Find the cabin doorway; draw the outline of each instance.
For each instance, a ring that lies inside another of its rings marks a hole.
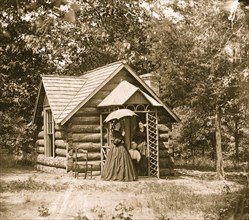
[[[159,177],[159,157],[158,134],[158,126],[157,128],[158,123],[157,116],[156,112],[150,111],[134,111],[139,117],[128,117],[122,120],[122,125],[124,129],[125,133],[125,146],[127,150],[131,149],[131,143],[134,137],[135,132],[138,128],[138,121],[142,121],[145,126],[146,134],[147,141],[146,141],[148,153],[146,158],[147,162],[146,171],[146,176],[153,177]],[[101,134],[102,132],[101,155],[101,169],[102,171],[108,151],[112,144],[111,133],[111,123],[104,124],[103,121],[107,117],[108,113],[104,113],[102,116],[102,129]]]
[[[158,132],[158,121],[156,112],[150,111],[146,112],[136,112],[137,115],[135,125],[136,125],[136,129],[138,129],[138,124],[140,121],[144,124],[146,132],[146,138],[147,152],[146,156],[147,166],[146,165],[147,172],[146,176],[153,177],[159,177],[159,153]]]

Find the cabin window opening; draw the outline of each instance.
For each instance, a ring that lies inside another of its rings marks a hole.
[[[44,125],[45,131],[45,136],[44,134],[45,142],[45,156],[48,157],[55,157],[55,153],[54,136],[54,121],[51,109],[45,109]]]

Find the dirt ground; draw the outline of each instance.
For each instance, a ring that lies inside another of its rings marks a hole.
[[[139,180],[134,182],[124,182],[104,181],[97,177],[84,179],[82,176],[78,179],[73,178],[72,174],[62,175],[41,172],[31,169],[8,169],[0,169],[1,178],[0,183],[7,187],[15,186],[6,190],[1,190],[0,199],[0,220],[15,219],[21,219],[25,220],[32,219],[66,219],[82,220],[85,215],[89,219],[124,219],[130,215],[131,219],[159,219],[160,214],[155,211],[155,202],[150,200],[150,197],[159,198],[161,192],[160,188],[170,187],[170,191],[179,189],[183,186],[194,194],[211,195],[216,195],[224,191],[224,186],[228,186],[230,191],[237,191],[242,185],[233,181],[219,181],[213,180],[206,182],[208,176],[212,177],[214,173],[182,170],[178,171],[178,175],[164,179],[148,178],[139,178]],[[203,211],[189,210],[179,213],[173,208],[168,211],[168,219],[204,219]],[[39,189],[31,188],[39,183]],[[24,185],[24,189],[17,190],[19,187]],[[46,191],[46,186],[51,188]],[[30,190],[25,189],[25,183],[28,189]],[[202,176],[205,176],[205,180],[203,180]]]

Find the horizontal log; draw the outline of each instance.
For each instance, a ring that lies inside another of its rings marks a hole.
[[[134,79],[128,72],[124,67],[123,69],[119,71],[119,74],[118,74],[111,79],[108,83],[104,89],[110,89],[111,91],[120,83],[120,79],[125,78],[127,81],[131,83],[135,86],[139,86],[140,84],[135,80]]]
[[[36,149],[38,154],[44,154],[45,150],[45,148],[40,146],[39,145]]]
[[[65,139],[65,135],[66,137],[65,132],[61,131],[56,131],[55,134],[55,138],[58,139]],[[44,131],[40,131],[38,134],[38,138],[44,138]]]
[[[73,141],[76,142],[74,141],[79,142],[92,142],[96,143],[100,142],[101,138],[101,134],[100,133],[92,134],[89,133],[75,134],[73,132],[72,137]]]
[[[81,108],[78,112],[77,111],[75,115],[78,116],[96,116],[100,115],[100,112],[98,108],[94,107],[83,107],[85,108]]]
[[[165,142],[166,140],[166,143],[169,139],[169,136],[171,135],[168,134],[159,134],[159,141]]]
[[[101,172],[99,171],[92,171],[92,175],[93,179],[95,177],[97,177],[101,175]],[[78,179],[82,179],[86,177],[85,176],[84,172],[80,173],[79,174]],[[91,179],[91,177],[89,173],[88,174],[86,178],[87,179]]]
[[[94,161],[101,160],[101,155],[99,151],[99,153],[95,152],[89,152],[88,155],[88,160],[90,161]],[[85,155],[84,155],[80,153],[78,154],[77,155],[77,160],[80,161],[84,161],[86,159]]]
[[[62,149],[66,149],[67,145],[67,141],[63,140],[55,140],[55,147],[58,148]]]
[[[70,121],[72,124],[77,125],[84,124],[82,125],[87,125],[92,124],[92,125],[96,124],[100,124],[100,117],[98,116],[91,116],[85,117],[87,116],[83,117],[85,116],[80,117],[74,116]]]
[[[36,164],[36,169],[44,172],[51,173],[62,174],[66,174],[66,169],[64,168],[60,168],[52,167],[41,164]]]
[[[100,91],[96,94],[96,98],[97,97],[103,100],[106,96],[110,94],[110,92],[114,89],[107,88],[109,89],[101,89],[101,91]],[[115,88],[117,85],[114,87]],[[108,84],[109,86],[109,83]]]
[[[66,139],[66,133],[63,131],[56,131],[55,134],[55,139]]]
[[[99,169],[98,171],[94,171],[92,172],[92,176],[100,176],[101,175],[101,171]]]
[[[159,138],[167,139],[170,138],[171,134],[171,132],[167,133],[159,133]]]
[[[100,133],[100,126],[99,124],[97,125],[72,125],[71,131],[74,133]]]
[[[102,163],[99,161],[91,161],[87,164],[91,164],[92,166],[92,171],[100,171],[101,169],[100,164]],[[82,166],[82,171],[84,166],[83,165],[79,165]]]
[[[67,155],[66,149],[55,148],[57,149],[55,149],[56,156],[59,156],[66,157],[66,153]]]
[[[42,138],[43,140],[44,136],[44,131],[40,131],[38,134],[38,138]]]
[[[89,152],[88,154],[88,158],[90,162],[93,161],[97,161],[101,160],[101,155],[99,151],[99,153],[93,152]]]
[[[82,147],[84,149],[89,151],[87,152],[99,152],[101,147],[100,143],[84,142],[86,143],[79,142],[75,142],[74,141],[73,146],[78,148]]]
[[[86,104],[90,107],[94,107],[99,105],[103,100],[103,98],[97,97],[98,98],[93,98]]]
[[[55,130],[58,131],[64,131],[64,127],[60,126],[62,125],[55,124]]]
[[[40,146],[44,146],[44,139],[38,139],[36,142],[37,145]]]
[[[158,129],[159,133],[166,133],[170,131],[170,129],[167,125],[163,124],[158,124]]]
[[[44,157],[46,156],[41,154],[39,155],[38,155],[37,159],[37,163],[40,164],[52,167],[61,168],[66,168],[66,157],[62,157],[56,156],[55,158],[51,157]]]

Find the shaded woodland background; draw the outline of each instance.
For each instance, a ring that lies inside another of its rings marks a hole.
[[[231,168],[249,160],[249,5],[248,1],[200,0],[196,2],[191,0],[154,1],[146,0],[142,1],[126,0],[115,1],[80,0],[2,0],[0,4],[0,75],[0,122],[0,148],[4,150],[11,155],[17,155],[23,153],[32,153],[34,149],[33,137],[36,130],[31,122],[41,74],[46,75],[54,74],[61,75],[81,75],[86,71],[125,58],[138,74],[152,73],[157,82],[160,89],[160,97],[178,114],[182,121],[175,128],[172,144],[174,156],[178,165],[190,165],[212,169],[216,168],[218,178],[224,177],[224,167]]]

